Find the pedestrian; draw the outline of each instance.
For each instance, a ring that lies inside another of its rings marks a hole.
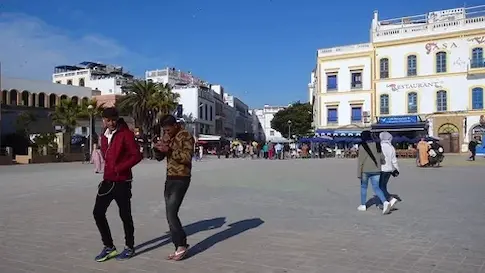
[[[380,140],[381,140],[380,145],[381,145],[382,153],[384,156],[385,163],[381,165],[381,175],[379,185],[387,201],[389,201],[391,209],[399,201],[389,193],[387,189],[387,185],[391,176],[397,177],[399,174],[399,168],[395,149],[392,143],[392,135],[388,132],[381,132],[379,136]]]
[[[371,132],[367,130],[361,133],[362,142],[359,146],[359,151],[357,169],[357,176],[361,183],[361,204],[358,208],[359,211],[366,211],[367,193],[369,179],[371,182],[374,192],[383,204],[383,214],[389,213],[390,209],[390,203],[386,199],[379,185],[382,161],[384,160],[380,146],[372,140]]]
[[[104,109],[102,115],[104,125],[107,128],[101,138],[101,149],[105,162],[103,180],[99,185],[93,213],[95,221],[100,233],[104,247],[100,254],[94,260],[102,262],[115,257],[119,260],[123,260],[131,258],[135,254],[134,245],[134,226],[131,212],[132,182],[133,177],[132,168],[142,160],[142,156],[139,149],[139,145],[136,143],[133,132],[128,127],[124,120],[120,118],[116,109],[114,107]],[[117,203],[125,234],[125,248],[119,255],[114,245],[109,226],[106,217],[106,212],[110,204],[114,199]]]
[[[428,155],[429,150],[431,147],[429,143],[424,140],[426,139],[422,138],[421,139],[418,143],[417,147],[418,153],[418,166],[423,167],[427,167],[429,164],[429,153]]]
[[[478,145],[478,140],[475,138],[469,142],[468,148],[470,152],[471,156],[470,154],[469,160],[474,161],[475,161],[476,153],[476,148]]]
[[[164,133],[163,139],[155,144],[155,151],[156,159],[160,161],[167,157],[167,175],[165,184],[164,195],[166,206],[166,215],[172,240],[176,250],[166,258],[168,259],[178,261],[183,259],[187,253],[189,247],[184,230],[178,215],[179,210],[191,181],[192,159],[194,148],[194,139],[190,133],[178,125],[175,116],[167,115],[161,118],[161,123]]]
[[[94,164],[95,166],[95,173],[102,173],[104,168],[104,161],[101,150],[100,150],[98,145],[97,144],[93,144],[93,151],[91,157],[91,164]]]

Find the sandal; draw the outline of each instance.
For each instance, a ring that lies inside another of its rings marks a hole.
[[[179,261],[185,258],[185,257],[188,252],[188,250],[189,246],[187,245],[185,249],[180,251],[175,251],[175,252],[168,255],[167,260],[170,260]]]

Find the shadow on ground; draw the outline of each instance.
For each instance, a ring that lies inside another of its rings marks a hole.
[[[253,219],[248,219],[236,222],[228,225],[229,228],[215,234],[207,238],[190,248],[186,258],[192,257],[208,249],[218,243],[240,234],[248,230],[256,228],[263,224],[265,222],[259,218],[251,218]]]
[[[199,221],[188,225],[184,227],[185,233],[189,236],[202,231],[205,231],[222,227],[225,223],[225,217],[217,217],[219,218],[208,219]],[[170,233],[169,235],[168,231],[166,234],[162,236],[143,243],[135,247],[136,255],[140,255],[147,252],[151,251],[171,243]]]

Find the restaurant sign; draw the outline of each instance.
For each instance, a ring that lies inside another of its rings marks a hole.
[[[378,124],[414,124],[419,122],[420,121],[418,116],[388,116],[384,117],[380,117],[378,120]]]
[[[432,81],[428,82],[415,83],[405,84],[397,84],[391,83],[393,84],[387,84],[387,86],[386,87],[391,89],[393,91],[397,91],[411,89],[419,89],[428,87],[441,88],[443,82],[441,81]]]

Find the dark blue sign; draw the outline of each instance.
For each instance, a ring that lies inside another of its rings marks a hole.
[[[419,122],[419,120],[418,116],[388,116],[384,117],[380,117],[378,121],[378,124],[414,124]]]
[[[318,136],[324,136],[322,135],[331,136],[360,136],[361,132],[362,131],[354,130],[332,130],[318,129],[315,131],[315,135]]]

